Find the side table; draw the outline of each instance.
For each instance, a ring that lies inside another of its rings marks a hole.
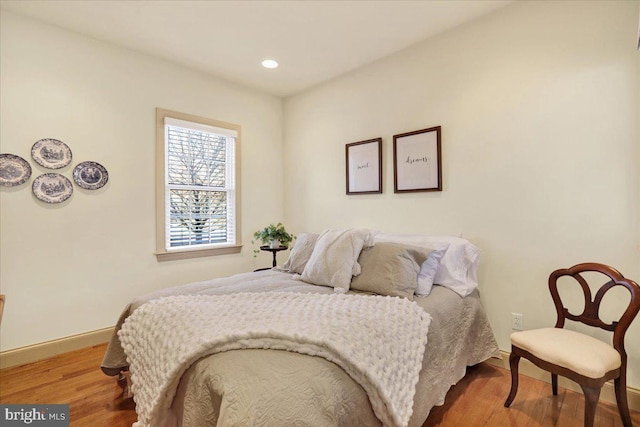
[[[277,252],[282,251],[288,249],[288,247],[286,246],[281,246],[273,248],[272,248],[268,245],[263,245],[265,246],[260,246],[260,250],[263,251],[267,251],[272,253],[273,255],[272,268],[277,266],[277,262],[276,258]],[[253,271],[259,271],[272,269],[270,268],[260,268]]]

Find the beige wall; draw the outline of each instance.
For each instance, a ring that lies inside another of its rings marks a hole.
[[[462,234],[483,249],[480,268],[481,294],[502,350],[509,350],[511,312],[523,313],[525,328],[552,326],[556,317],[546,284],[552,270],[591,260],[611,264],[630,277],[640,281],[640,234],[639,117],[640,54],[636,49],[638,25],[638,2],[588,2],[518,2],[486,17],[418,45],[285,101],[285,220],[295,232],[335,226],[363,226],[397,232]],[[443,191],[435,193],[393,194],[392,135],[438,125],[442,125]],[[377,137],[383,137],[384,193],[380,195],[345,196],[344,144]],[[636,320],[627,337],[631,386],[640,387],[640,319]]]
[[[0,292],[7,295],[1,334],[1,349],[6,350],[114,325],[121,310],[132,297],[159,288],[250,270],[271,263],[267,255],[254,260],[251,245],[251,232],[282,217],[282,99],[256,92],[165,62],[46,25],[3,11],[0,38],[1,109],[0,152],[17,154],[30,161],[34,171],[30,182],[16,189],[2,187],[0,194]],[[160,107],[242,125],[242,224],[244,247],[242,254],[158,263],[155,257],[155,107]],[[30,186],[35,177],[46,171],[31,160],[30,151],[33,142],[46,137],[58,138],[68,144],[73,152],[73,163],[61,172],[70,179],[74,165],[82,161],[91,160],[104,164],[111,177],[106,187],[95,192],[75,188],[71,200],[59,205],[47,205],[33,198]]]

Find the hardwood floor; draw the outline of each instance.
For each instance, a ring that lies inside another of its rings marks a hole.
[[[131,398],[124,398],[114,378],[105,376],[98,368],[107,345],[99,345],[26,365],[0,370],[0,404],[17,403],[70,404],[70,425],[76,427],[129,427],[136,419],[134,404]],[[548,426],[579,427],[583,425],[584,400],[581,394],[560,388],[558,396],[553,398],[549,384],[524,376],[520,377],[519,391],[511,408],[504,408],[503,404],[510,388],[510,376],[508,371],[488,364],[481,364],[469,369],[467,376],[451,389],[447,395],[445,405],[433,408],[423,427],[503,427]],[[618,427],[622,425],[615,405],[600,401],[597,411],[595,426],[600,427]],[[640,426],[640,412],[632,412],[633,425]]]
[[[70,426],[111,427],[129,426],[137,420],[133,400],[122,398],[122,391],[117,385],[114,378],[105,376],[99,367],[106,348],[105,344],[56,356],[52,358],[25,365],[0,370],[0,404],[17,403],[70,404]]]
[[[510,371],[484,363],[468,369],[467,375],[457,384],[450,389],[443,406],[433,408],[423,427],[535,427],[584,427],[584,399],[582,394],[559,387],[557,396],[552,395],[550,384],[520,374],[518,393],[510,408],[504,408],[504,402],[510,390]],[[623,427],[616,405],[601,400],[598,405],[594,427]],[[631,415],[634,426],[640,426],[640,412],[632,411]]]

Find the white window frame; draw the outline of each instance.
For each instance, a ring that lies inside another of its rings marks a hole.
[[[156,251],[157,261],[162,261],[228,254],[240,253],[242,248],[240,237],[241,233],[240,226],[240,149],[241,127],[237,125],[178,112],[157,108],[156,113]],[[227,178],[232,178],[233,184],[230,192],[229,203],[233,203],[232,210],[234,215],[232,233],[227,243],[169,247],[167,230],[170,220],[170,186],[167,181],[167,172],[168,150],[166,134],[167,125],[179,125],[181,121],[188,123],[192,128],[196,128],[200,125],[207,129],[216,128],[220,133],[235,136],[235,149],[234,176]]]

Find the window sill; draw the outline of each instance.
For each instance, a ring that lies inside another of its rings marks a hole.
[[[240,253],[242,249],[241,245],[237,246],[230,246],[218,248],[213,248],[165,252],[159,252],[155,254],[158,262],[204,257]]]

